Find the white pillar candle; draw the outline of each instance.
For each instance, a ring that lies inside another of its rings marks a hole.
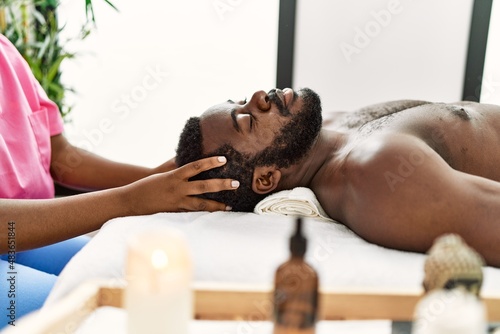
[[[129,241],[126,274],[128,285],[125,292],[125,304],[128,314],[128,334],[161,334],[171,333],[180,334],[187,334],[189,326],[193,313],[191,284],[192,276],[192,264],[187,243],[181,232],[173,229],[161,229],[144,232],[135,236]]]

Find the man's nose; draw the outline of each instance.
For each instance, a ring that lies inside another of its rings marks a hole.
[[[271,102],[270,104],[269,98],[266,92],[261,90],[254,93],[251,98],[250,103],[256,105],[259,110],[262,111],[269,111],[271,107]]]

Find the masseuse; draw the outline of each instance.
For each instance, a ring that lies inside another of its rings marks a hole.
[[[56,105],[47,96],[32,74],[26,62],[6,37],[0,34],[0,254],[3,254],[0,261],[0,309],[5,310],[14,299],[16,319],[42,305],[59,273],[72,256],[84,246],[88,239],[80,235],[99,229],[107,220],[116,217],[168,212],[200,210],[211,211],[232,209],[221,203],[193,196],[201,193],[235,189],[240,184],[234,180],[222,179],[188,182],[189,178],[201,172],[225,164],[225,157],[216,157],[200,160],[177,169],[173,160],[153,169],[113,162],[71,145],[63,135],[63,123]],[[54,198],[54,182],[89,192],[65,198]],[[5,284],[11,259],[15,261],[13,270],[17,273],[13,298],[10,284]],[[12,319],[0,314],[0,329]]]

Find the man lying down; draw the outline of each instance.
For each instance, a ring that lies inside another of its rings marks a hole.
[[[307,187],[313,190],[329,217],[346,225],[367,241],[383,246],[407,251],[426,252],[437,237],[445,233],[458,233],[483,256],[489,265],[500,267],[500,106],[468,102],[446,103],[433,103],[421,101],[395,101],[367,107],[349,114],[332,124],[334,131],[322,127],[322,115],[320,97],[307,87],[296,92],[288,88],[283,90],[258,91],[247,101],[228,101],[210,108],[199,117],[189,118],[181,135],[177,150],[177,164],[182,165],[206,156],[225,155],[229,163],[219,169],[207,171],[199,178],[233,178],[240,181],[239,190],[206,195],[230,206],[237,211],[251,211],[260,200],[271,193],[296,187]]]

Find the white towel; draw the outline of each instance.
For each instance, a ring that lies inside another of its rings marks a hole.
[[[334,220],[329,217],[323,209],[312,190],[304,187],[297,187],[290,190],[286,190],[275,193],[268,196],[258,203],[254,209],[254,213],[259,214],[299,215],[304,217],[320,219],[321,220],[333,222]]]

